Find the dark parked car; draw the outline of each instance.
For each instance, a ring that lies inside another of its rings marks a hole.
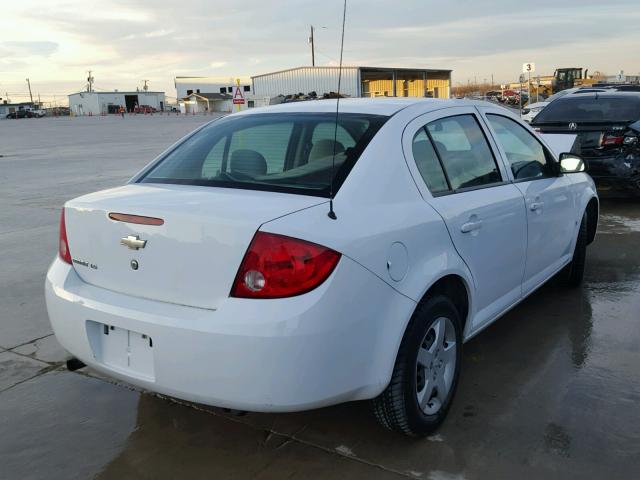
[[[6,118],[9,119],[31,118],[35,116],[34,115],[33,112],[25,110],[17,110],[19,111],[12,112],[6,115]]]
[[[590,172],[602,196],[640,196],[640,92],[607,92],[565,96],[551,103],[537,115],[531,125],[544,134],[554,133],[578,134],[572,152],[582,156],[587,162]]]

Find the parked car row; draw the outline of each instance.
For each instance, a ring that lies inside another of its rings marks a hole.
[[[10,113],[6,115],[7,120],[8,119],[35,118],[40,118],[45,116],[46,112],[41,109],[21,109]]]

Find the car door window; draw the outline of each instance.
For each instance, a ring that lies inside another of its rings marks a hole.
[[[475,117],[469,113],[440,119],[427,124],[426,128],[434,146],[449,181],[450,190],[455,190],[478,187],[497,183],[502,181],[496,161],[485,136]]]
[[[421,128],[414,137],[412,146],[413,156],[419,172],[433,195],[449,191],[449,187],[444,173],[434,148],[424,128]]]
[[[497,114],[487,114],[488,119],[496,135],[496,140],[502,147],[505,153],[515,180],[529,180],[553,176],[552,160],[541,143],[530,132],[513,120]]]

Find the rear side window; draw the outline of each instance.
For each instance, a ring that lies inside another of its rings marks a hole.
[[[640,96],[631,95],[623,97],[613,97],[600,95],[587,97],[578,95],[568,95],[549,104],[535,119],[535,124],[562,122],[560,123],[581,122],[595,122],[616,123],[640,120]]]
[[[354,147],[356,142],[352,135],[343,127],[339,125],[336,131],[335,126],[335,122],[323,122],[315,126],[312,137],[312,144],[317,147],[318,142],[326,141],[328,139],[333,140],[335,134],[336,141],[339,142],[336,146],[343,151],[347,148]]]
[[[231,137],[229,152],[229,158],[236,158],[239,152],[249,149],[256,151],[264,158],[266,165],[266,173],[283,172],[289,140],[291,137],[294,122],[277,122],[252,127],[240,130],[234,133]]]
[[[520,180],[534,179],[547,177],[552,175],[552,163],[541,143],[528,131],[516,122],[509,118],[489,113],[487,117],[496,135],[496,140],[503,148],[515,179]]]
[[[144,183],[170,183],[289,192],[328,197],[333,178],[334,192],[338,189],[369,142],[387,120],[387,116],[360,114],[340,114],[336,133],[334,113],[274,113],[231,116],[213,122],[190,137],[168,154],[138,181]]]
[[[440,163],[432,144],[423,128],[415,135],[412,146],[413,156],[420,174],[427,185],[432,194],[436,194],[445,192],[449,190],[448,184]]]
[[[447,176],[450,189],[455,190],[478,187],[500,182],[502,180],[494,157],[482,129],[473,115],[458,115],[437,120],[428,124],[426,128]]]

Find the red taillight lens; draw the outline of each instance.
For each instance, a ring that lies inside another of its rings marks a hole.
[[[236,276],[231,292],[231,297],[250,298],[276,298],[289,297],[305,293],[319,286],[332,273],[340,258],[340,253],[317,244],[285,236],[262,232],[258,232],[253,239],[246,253]]]
[[[59,255],[62,260],[69,264],[72,264],[72,261],[70,253],[69,248],[66,231],[65,214],[65,210],[63,207],[61,214],[60,220],[59,239]]]
[[[618,136],[606,135],[606,134],[602,137],[601,146],[618,146],[622,145],[624,141],[624,137],[622,136]]]

